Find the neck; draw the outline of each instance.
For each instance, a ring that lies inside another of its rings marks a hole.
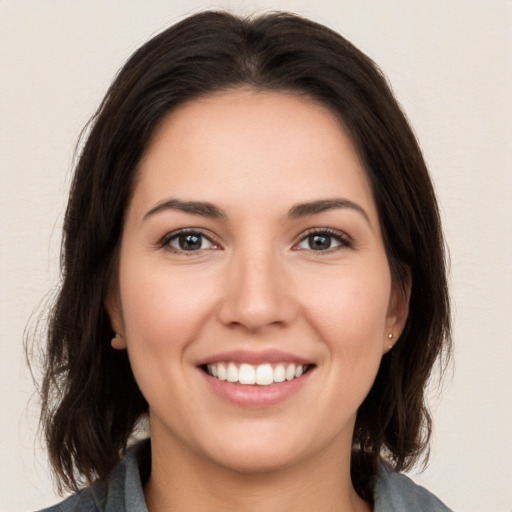
[[[293,466],[267,472],[238,472],[205,459],[179,445],[162,446],[153,438],[152,443],[152,470],[150,478],[145,487],[145,496],[149,512],[190,512],[194,511],[211,512],[219,511],[228,512],[234,511],[255,512],[321,511],[371,512],[371,507],[357,495],[352,485],[350,475],[350,449],[340,457],[333,458],[332,453],[340,454],[339,447],[334,446],[312,459]]]

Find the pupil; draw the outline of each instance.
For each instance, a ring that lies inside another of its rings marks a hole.
[[[331,240],[331,236],[320,235],[316,234],[318,235],[313,235],[309,237],[309,239],[310,247],[314,250],[330,249]]]
[[[201,236],[192,234],[187,234],[179,236],[179,245],[181,249],[186,250],[199,250],[202,244],[201,241]]]

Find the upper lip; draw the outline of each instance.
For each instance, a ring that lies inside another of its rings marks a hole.
[[[248,351],[246,350],[233,350],[214,354],[210,356],[203,358],[197,362],[197,366],[222,362],[246,363],[254,365],[268,363],[292,363],[306,365],[312,364],[312,361],[285,351],[277,350]]]

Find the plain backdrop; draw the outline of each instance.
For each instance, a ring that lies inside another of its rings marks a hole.
[[[419,138],[438,191],[451,258],[451,280],[455,322],[455,361],[440,392],[431,392],[435,426],[430,464],[424,473],[412,476],[458,511],[512,511],[512,153],[512,0],[342,0],[206,1],[194,0],[0,0],[0,391],[0,512],[30,511],[56,502],[45,454],[37,434],[37,394],[25,361],[22,344],[24,328],[40,314],[39,304],[58,281],[60,231],[78,134],[98,105],[113,76],[129,55],[151,36],[190,13],[207,8],[225,8],[246,14],[268,10],[291,10],[335,28],[373,58],[386,73]]]

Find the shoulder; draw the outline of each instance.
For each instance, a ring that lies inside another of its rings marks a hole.
[[[426,489],[414,483],[411,479],[404,475],[393,471],[388,465],[383,463],[379,468],[379,472],[375,482],[374,490],[375,512],[404,512],[413,510],[416,512],[451,512],[451,510],[440,500]]]
[[[90,487],[77,492],[60,503],[39,511],[40,512],[121,512],[147,512],[143,491],[143,483],[149,474],[150,460],[150,444],[148,439],[137,444],[128,451],[126,455],[114,469],[106,481],[98,480]]]
[[[102,497],[97,494],[93,489],[84,489],[79,491],[75,494],[67,498],[62,502],[39,511],[40,512],[98,512],[103,510],[102,503]]]

